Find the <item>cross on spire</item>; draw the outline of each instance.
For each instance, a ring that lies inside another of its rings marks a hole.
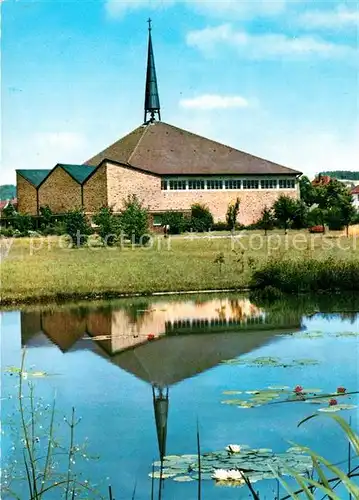
[[[146,83],[145,92],[144,115],[144,123],[155,122],[155,115],[158,115],[158,120],[161,120],[160,109],[160,105],[156,74],[152,42],[151,30],[152,31],[151,19],[149,18],[147,22],[149,26],[148,29],[149,33],[148,38],[148,53],[147,62]]]

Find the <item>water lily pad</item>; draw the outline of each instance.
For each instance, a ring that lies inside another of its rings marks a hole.
[[[223,391],[223,394],[226,395],[231,395],[242,394],[242,391],[228,390],[230,391]]]
[[[161,475],[161,471],[156,471],[149,473],[149,477],[150,477],[154,479],[167,479],[171,478],[175,476],[175,474],[171,473],[166,474],[162,473]]]
[[[178,476],[173,479],[173,480],[179,482],[188,482],[195,481],[193,480],[195,479],[190,476]]]

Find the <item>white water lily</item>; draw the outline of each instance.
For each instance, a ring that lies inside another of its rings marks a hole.
[[[229,479],[228,475],[228,471],[224,469],[216,469],[211,477],[217,481],[225,481]]]
[[[243,474],[242,472],[238,470],[233,469],[227,471],[228,475],[228,479],[232,481],[241,482],[245,483],[244,479]]]
[[[240,445],[233,444],[229,444],[226,448],[226,450],[232,453],[240,453],[241,449]]]

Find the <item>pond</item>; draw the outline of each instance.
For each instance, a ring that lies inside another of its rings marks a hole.
[[[56,405],[53,430],[56,453],[51,474],[59,483],[67,466],[71,413],[75,407],[74,445],[78,448],[71,458],[71,469],[81,483],[90,488],[76,497],[83,498],[105,498],[110,484],[116,500],[161,498],[170,500],[198,498],[197,443],[197,427],[204,469],[201,484],[202,499],[239,499],[252,498],[247,486],[222,487],[212,479],[210,460],[219,469],[220,457],[225,461],[235,455],[224,451],[229,444],[241,444],[242,465],[253,459],[253,450],[261,450],[263,460],[254,464],[253,485],[263,499],[275,499],[278,485],[262,464],[266,457],[274,460],[295,444],[307,445],[336,464],[347,460],[348,445],[341,428],[325,414],[332,408],[328,397],[313,403],[318,396],[335,393],[340,386],[353,393],[358,389],[359,306],[355,298],[332,298],[329,305],[321,296],[313,301],[304,299],[267,306],[242,295],[191,295],[56,306],[39,309],[3,312],[1,338],[2,376],[2,454],[5,471],[2,498],[28,498],[21,440],[18,391],[22,352],[25,347],[24,404],[28,413],[29,382],[33,386],[35,454],[45,454],[52,404],[55,397]],[[357,394],[336,397],[343,409],[334,413],[345,418],[354,428],[358,429]],[[161,481],[149,477],[154,473],[157,478],[159,461],[162,455],[173,456],[165,462]],[[62,498],[62,489],[56,488],[43,497],[52,499]],[[315,412],[321,416],[297,427],[301,420]],[[204,454],[221,451],[214,458]],[[196,464],[188,473],[188,463]]]

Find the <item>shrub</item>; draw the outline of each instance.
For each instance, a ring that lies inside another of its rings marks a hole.
[[[15,208],[10,202],[3,208],[2,212],[2,216],[5,218],[8,218],[15,217],[17,213]]]
[[[120,231],[120,222],[118,217],[114,216],[112,208],[108,207],[103,207],[94,215],[93,219],[94,223],[98,226],[97,232],[100,236],[101,240],[104,245],[113,246]]]
[[[223,222],[221,221],[213,224],[211,229],[214,231],[227,231],[229,230],[229,226],[228,226],[227,222]]]
[[[179,212],[171,211],[167,211],[169,212],[164,213],[162,217],[162,221],[163,225],[169,225],[169,231],[168,229],[169,234],[180,234],[188,230],[189,226],[189,221],[188,217],[185,217],[183,213]]]
[[[143,207],[141,203],[135,195],[130,195],[124,202],[124,209],[120,218],[120,223],[126,237],[136,244],[146,244],[149,239],[149,219],[147,210]]]
[[[191,208],[191,227],[193,231],[198,232],[202,232],[209,231],[213,224],[213,217],[208,207],[204,205],[197,203],[199,204],[193,204]]]
[[[229,203],[226,215],[226,219],[229,230],[233,231],[235,228],[239,211],[240,203],[240,199],[237,197],[236,201],[233,203]]]
[[[359,291],[359,261],[334,260],[333,258],[329,258],[322,260],[313,259],[293,260],[272,260],[261,269],[254,271],[252,281],[252,287],[255,289],[263,289],[268,286],[276,288],[280,290],[284,293],[304,293],[325,291],[325,292],[348,291]]]
[[[6,227],[1,227],[0,230],[0,235],[4,237],[13,237],[14,233],[14,229],[10,226]]]
[[[88,237],[91,232],[91,229],[85,214],[82,209],[75,209],[77,210],[70,211],[66,214],[64,222],[65,222],[66,232],[71,238],[74,247],[80,247],[86,244]]]

